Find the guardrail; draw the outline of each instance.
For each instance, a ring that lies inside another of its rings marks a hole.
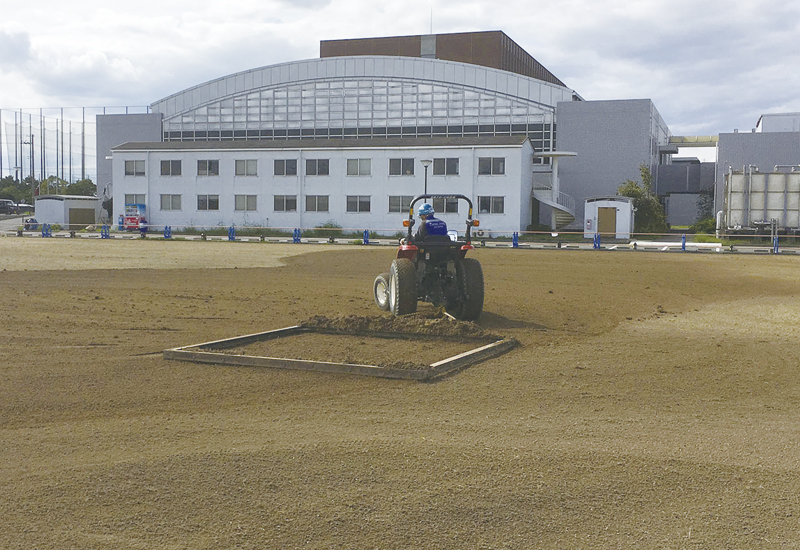
[[[551,199],[557,204],[561,206],[574,216],[576,212],[576,202],[573,197],[563,192],[559,191],[556,197],[553,197],[553,190],[551,185],[539,182],[540,183],[534,182],[533,187],[533,192],[535,196],[537,192],[548,192]]]
[[[784,235],[743,238],[739,235],[722,235],[715,241],[712,235],[671,234],[633,234],[631,239],[615,239],[615,234],[595,234],[587,238],[580,232],[523,231],[502,233],[494,231],[483,237],[473,237],[472,243],[475,247],[569,250],[597,250],[620,251],[743,253],[768,254],[800,254],[800,235]],[[321,228],[238,228],[234,226],[203,231],[183,232],[171,226],[149,226],[147,232],[119,231],[108,225],[98,226],[92,231],[63,230],[46,224],[40,224],[36,230],[17,230],[0,233],[0,237],[91,239],[156,239],[198,241],[263,242],[268,243],[397,246],[401,237],[399,233],[388,235],[388,231],[363,229],[325,228],[323,234]]]

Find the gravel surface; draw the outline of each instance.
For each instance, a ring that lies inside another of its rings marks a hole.
[[[387,248],[225,243],[200,243],[0,238],[0,548],[161,549],[498,548],[797,548],[800,544],[800,287],[800,257],[576,251],[475,250],[486,277],[485,310],[477,325],[485,332],[519,339],[521,347],[434,383],[165,361],[164,349],[291,326],[318,316],[382,317],[371,297],[373,277],[387,269],[395,252]],[[430,352],[409,342],[408,354],[426,358]]]

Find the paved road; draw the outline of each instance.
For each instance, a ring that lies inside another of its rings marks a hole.
[[[0,232],[13,231],[23,224],[23,216],[0,216]]]

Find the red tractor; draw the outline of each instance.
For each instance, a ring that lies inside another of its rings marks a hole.
[[[474,249],[471,243],[471,228],[479,225],[479,221],[472,218],[473,206],[472,201],[464,195],[425,194],[415,197],[410,203],[409,218],[402,223],[408,228],[408,236],[402,240],[388,273],[381,274],[374,280],[374,298],[377,306],[398,316],[416,312],[418,300],[443,307],[447,313],[459,320],[475,321],[482,312],[484,297],[484,282],[482,268],[477,260],[465,257],[468,251]],[[420,201],[431,198],[456,199],[466,201],[469,207],[464,238],[460,241],[454,231],[447,235],[430,235],[420,240],[412,234],[414,223],[414,205]]]

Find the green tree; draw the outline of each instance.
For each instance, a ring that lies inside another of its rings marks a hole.
[[[662,233],[668,230],[663,207],[653,190],[651,173],[649,167],[640,165],[641,182],[628,179],[617,188],[617,195],[632,198],[635,211],[634,224],[634,233]]]
[[[67,181],[55,176],[50,176],[40,183],[40,195],[51,194],[67,194],[67,188],[69,184]]]
[[[97,188],[91,179],[83,179],[68,185],[65,190],[65,194],[70,195],[96,196]]]
[[[12,176],[6,176],[0,180],[0,198],[15,200],[15,202],[22,202],[31,203],[32,197],[31,184],[29,178],[25,181],[19,182]]]

